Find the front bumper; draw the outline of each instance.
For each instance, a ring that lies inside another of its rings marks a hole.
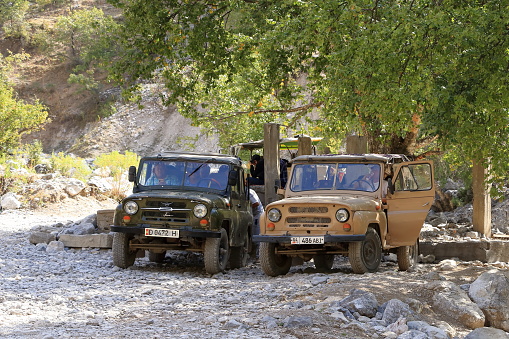
[[[324,235],[324,244],[331,243],[356,242],[365,240],[365,235]],[[291,238],[296,236],[284,235],[280,236],[258,235],[253,235],[252,240],[254,242],[281,243],[279,244],[291,244]]]
[[[214,231],[206,230],[194,229],[190,227],[183,227],[174,229],[179,231],[179,238],[185,237],[202,238],[220,238],[221,236],[220,231]],[[145,234],[145,228],[157,228],[155,227],[136,226],[132,227],[121,226],[117,226],[111,225],[111,231],[115,232],[131,234]]]

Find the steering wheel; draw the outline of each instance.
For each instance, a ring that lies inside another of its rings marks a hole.
[[[199,187],[203,187],[212,188],[221,189],[221,185],[217,180],[210,178],[199,179],[197,186]],[[205,186],[202,185],[202,182],[205,183]],[[216,187],[211,187],[214,186]]]
[[[370,182],[364,179],[356,179],[351,182],[349,186],[351,188],[353,188],[354,183],[357,182],[361,183],[363,182],[367,184],[368,184],[371,189],[371,192],[374,192],[375,190],[374,185]],[[360,189],[360,186],[359,187]]]

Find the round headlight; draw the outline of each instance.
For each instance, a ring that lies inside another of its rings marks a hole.
[[[196,204],[193,210],[194,215],[198,218],[202,218],[206,216],[208,211],[207,207],[203,204]]]
[[[127,214],[132,215],[136,213],[137,213],[138,209],[139,208],[137,203],[133,201],[129,201],[124,204],[124,210]]]
[[[275,208],[271,209],[270,209],[267,214],[268,219],[272,222],[278,222],[281,218],[281,213],[279,209]]]
[[[336,211],[336,219],[340,222],[344,223],[345,222],[349,219],[349,213],[347,209],[341,208]]]

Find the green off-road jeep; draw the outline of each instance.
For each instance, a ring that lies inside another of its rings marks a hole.
[[[433,167],[430,161],[410,161],[406,156],[366,154],[362,155],[320,155],[299,156],[292,161],[291,172],[284,194],[285,198],[267,205],[260,221],[260,235],[253,235],[253,241],[260,242],[259,252],[262,269],[267,275],[275,276],[287,273],[292,265],[292,257],[299,257],[306,261],[313,259],[316,269],[331,270],[335,255],[347,255],[354,273],[375,272],[380,266],[382,253],[396,253],[400,270],[406,270],[414,264],[418,253],[418,239],[422,225],[434,199]]]
[[[231,269],[245,266],[251,250],[251,232],[253,221],[248,193],[243,181],[244,175],[239,158],[222,154],[207,154],[166,152],[153,157],[145,157],[141,159],[138,170],[133,165],[129,170],[129,180],[134,182],[133,194],[122,200],[115,210],[114,223],[111,228],[114,233],[112,252],[114,265],[125,268],[133,265],[140,250],[148,251],[149,260],[155,262],[163,262],[167,250],[182,250],[203,252],[206,273],[214,274],[225,270],[228,264]]]

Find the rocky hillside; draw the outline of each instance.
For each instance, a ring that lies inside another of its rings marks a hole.
[[[47,107],[50,119],[43,129],[26,137],[24,142],[29,143],[38,140],[42,142],[45,153],[60,152],[68,152],[83,157],[93,157],[101,153],[129,150],[141,155],[149,154],[163,150],[178,150],[217,151],[217,138],[202,135],[199,128],[191,126],[189,121],[181,116],[174,107],[164,107],[159,99],[160,89],[155,85],[146,85],[143,92],[142,110],[136,105],[123,102],[120,97],[120,90],[112,84],[106,81],[106,74],[97,74],[96,79],[101,82],[99,90],[87,91],[81,85],[67,83],[74,65],[62,50],[55,50],[55,46],[46,49],[36,48],[22,39],[7,39],[0,28],[0,52],[4,57],[12,53],[28,53],[29,57],[14,67],[9,75],[19,98],[31,102],[38,100]],[[30,28],[51,34],[58,17],[68,13],[69,6],[53,3],[37,9],[34,3],[25,19]],[[119,11],[104,1],[93,1],[81,0],[73,2],[73,6],[80,10],[98,6],[106,14],[117,16]]]

